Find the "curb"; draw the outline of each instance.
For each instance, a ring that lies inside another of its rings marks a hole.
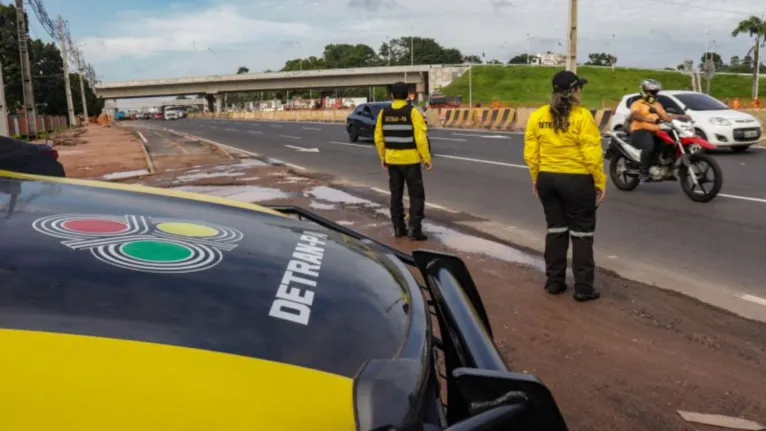
[[[141,143],[141,147],[145,157],[149,170],[149,174],[152,175],[156,173],[156,169],[147,147],[148,142],[141,132],[137,130],[133,131],[140,139]]]

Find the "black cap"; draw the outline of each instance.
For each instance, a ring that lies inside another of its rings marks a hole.
[[[556,92],[565,92],[573,90],[576,88],[581,88],[589,82],[586,79],[578,77],[576,74],[570,71],[561,71],[554,76],[552,81],[553,91]]]

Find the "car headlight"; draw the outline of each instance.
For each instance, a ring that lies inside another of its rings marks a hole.
[[[712,117],[714,118],[710,118],[709,122],[714,125],[721,126],[731,126],[731,122],[728,120],[724,118],[718,117]]]

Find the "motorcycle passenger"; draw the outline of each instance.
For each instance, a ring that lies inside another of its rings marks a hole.
[[[630,120],[631,145],[642,150],[640,158],[639,178],[641,182],[649,181],[649,169],[656,146],[655,133],[660,130],[659,121],[672,122],[672,118],[667,114],[662,106],[657,100],[657,96],[662,87],[658,81],[649,79],[642,82],[640,86],[641,97],[630,106],[631,113]]]
[[[594,288],[595,263],[593,254],[594,234],[596,226],[596,206],[604,199],[606,188],[606,176],[604,171],[601,133],[590,111],[580,104],[581,89],[588,82],[570,71],[562,71],[555,75],[552,82],[553,92],[550,103],[537,110],[530,116],[525,133],[524,158],[528,166],[532,181],[532,193],[541,200],[547,226],[544,257],[546,265],[546,291],[551,294],[559,294],[567,290],[566,279],[567,257],[570,239],[572,243],[572,267],[574,275],[574,300],[587,301],[597,299],[601,296]]]

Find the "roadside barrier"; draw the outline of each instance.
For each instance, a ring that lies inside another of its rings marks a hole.
[[[502,131],[524,131],[529,118],[537,108],[470,108],[436,109],[428,110],[426,116],[430,128],[479,129]],[[191,118],[257,120],[309,122],[331,122],[340,123],[345,122],[352,109],[344,110],[311,110],[240,112],[214,114],[216,113],[193,114]],[[609,109],[590,110],[600,130],[607,131],[614,110]],[[746,111],[756,116],[766,125],[766,110]]]
[[[44,131],[49,132],[69,127],[65,116],[52,116],[38,115],[36,118],[36,128],[38,132]],[[8,115],[9,136],[24,136],[28,132],[26,119],[26,115]]]

